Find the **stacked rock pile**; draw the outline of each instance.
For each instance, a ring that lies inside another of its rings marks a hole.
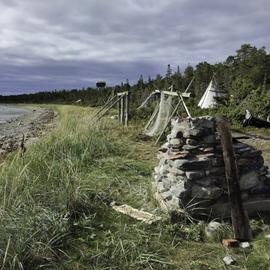
[[[167,141],[159,150],[158,158],[160,164],[155,168],[154,177],[154,186],[170,211],[180,209],[184,207],[196,212],[192,205],[196,204],[196,208],[205,207],[206,212],[217,210],[219,203],[228,203],[228,194],[222,150],[216,130],[215,118],[207,116],[207,117],[181,119],[172,120],[172,131],[167,137]],[[249,200],[256,197],[263,197],[270,198],[270,181],[267,176],[268,172],[268,168],[264,165],[264,161],[261,152],[243,143],[236,141],[233,145],[238,165],[240,177],[240,184],[243,200]]]

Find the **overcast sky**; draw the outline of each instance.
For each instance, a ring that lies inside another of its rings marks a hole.
[[[108,84],[122,83],[127,77],[133,83],[142,73],[145,79],[158,73],[164,74],[169,62],[174,70],[178,64],[183,69],[187,63],[194,65],[202,60],[214,63],[225,60],[227,56],[232,54],[244,43],[250,43],[258,47],[266,46],[268,50],[270,39],[270,0],[133,0],[0,0],[0,94],[14,93],[67,88],[75,88],[93,86],[97,80],[106,80]]]

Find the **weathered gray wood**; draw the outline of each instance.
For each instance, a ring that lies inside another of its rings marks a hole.
[[[188,93],[187,92],[191,86],[195,78],[194,76],[185,90],[184,93]]]
[[[177,96],[180,95],[176,92],[167,91],[163,91],[164,94],[172,96]]]
[[[124,91],[126,92],[121,92],[117,93],[117,96],[123,96],[129,93],[127,92],[129,91]]]
[[[121,95],[120,106],[121,106],[120,111],[121,116],[120,114],[120,120],[121,124],[124,124],[124,95]]]
[[[120,97],[117,104],[118,108],[118,121],[121,122],[121,97]]]
[[[116,103],[120,101],[121,97],[119,98],[115,101],[101,114],[97,117],[98,118],[94,120],[97,121],[105,115]]]
[[[191,115],[186,105],[182,96],[181,94],[180,97],[180,98],[185,109],[187,114],[188,114],[189,117],[191,117]]]
[[[129,114],[129,94],[128,91],[126,95],[125,93],[125,126],[128,126]]]
[[[107,109],[115,99],[116,98],[118,97],[116,95],[111,98],[109,99],[108,100],[95,114],[94,113],[91,119],[91,121],[95,120],[95,118],[99,117],[100,113],[101,115],[106,109],[107,111]]]
[[[231,203],[231,215],[232,223],[234,230],[235,238],[239,240],[251,240],[252,236],[251,229],[249,224],[249,220],[246,212],[244,209],[241,197],[241,194],[239,182],[239,174],[232,143],[232,137],[229,128],[227,120],[225,117],[219,117],[217,120],[217,127],[220,138],[223,151],[223,155],[225,166],[225,171],[228,187],[230,203]]]

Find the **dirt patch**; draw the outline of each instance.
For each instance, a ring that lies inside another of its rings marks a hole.
[[[0,159],[2,159],[9,153],[20,148],[28,146],[33,143],[41,136],[45,134],[51,130],[55,125],[55,121],[53,121],[56,115],[56,114],[53,110],[41,108],[35,108],[30,111],[26,114],[10,121],[9,122],[0,124]]]

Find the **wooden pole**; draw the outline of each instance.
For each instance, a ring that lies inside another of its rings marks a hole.
[[[121,124],[124,124],[124,95],[122,95],[121,98],[120,102],[121,104],[120,103],[121,109],[121,113],[120,120]]]
[[[118,121],[121,122],[121,100],[120,102],[121,98],[121,96],[119,100],[118,101],[118,105],[117,103],[118,107]]]
[[[231,216],[235,237],[238,240],[243,241],[247,241],[251,240],[252,234],[247,213],[244,209],[242,201],[239,180],[239,176],[238,169],[234,152],[233,148],[231,132],[230,132],[227,120],[225,117],[219,117],[217,120],[217,127],[220,138],[223,151],[223,155],[225,166],[225,171],[227,182],[230,202],[231,204]]]
[[[128,91],[125,95],[125,126],[128,126],[129,114],[129,95]]]
[[[101,107],[103,108],[101,108],[93,115],[91,120],[95,120],[95,118],[99,117],[99,115],[103,113],[110,105],[115,99],[117,96],[115,96],[111,98],[105,103],[106,104]]]
[[[119,98],[111,104],[106,110],[107,111],[105,111],[96,118],[95,121],[97,121],[105,115],[116,103],[120,101],[121,98]]]

